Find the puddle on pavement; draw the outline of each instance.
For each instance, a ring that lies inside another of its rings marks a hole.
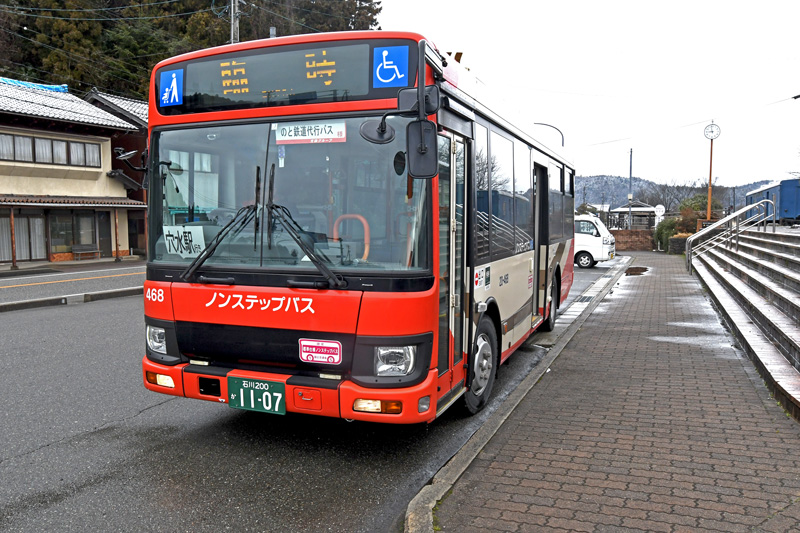
[[[645,267],[629,267],[625,272],[626,277],[627,276],[635,276],[642,275],[647,272],[648,272],[649,268]]]

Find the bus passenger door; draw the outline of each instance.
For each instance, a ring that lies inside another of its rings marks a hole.
[[[534,162],[533,167],[533,188],[535,196],[534,206],[535,264],[535,276],[533,290],[534,295],[533,310],[533,319],[534,325],[542,321],[544,317],[544,309],[547,303],[547,289],[549,285],[549,280],[547,274],[547,265],[549,237],[548,171],[547,167]]]
[[[440,260],[439,275],[439,297],[440,301],[438,359],[440,396],[445,404],[463,388],[466,374],[463,363],[464,354],[465,308],[464,266],[466,245],[464,227],[466,207],[465,200],[466,153],[464,140],[454,135],[451,137],[439,135],[439,256]],[[446,393],[455,387],[451,396]]]

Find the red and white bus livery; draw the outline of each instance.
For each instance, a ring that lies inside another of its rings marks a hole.
[[[225,403],[231,407],[277,414],[293,412],[388,423],[431,422],[458,399],[473,413],[483,408],[491,393],[499,365],[538,328],[550,329],[573,281],[572,245],[574,169],[558,155],[491,110],[492,102],[481,98],[465,73],[418,34],[398,32],[350,32],[296,36],[240,43],[182,55],[159,63],[152,74],[149,102],[149,188],[147,280],[145,284],[146,353],[143,359],[144,386],[155,392]]]

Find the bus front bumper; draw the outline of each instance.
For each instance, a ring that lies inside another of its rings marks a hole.
[[[164,394],[229,404],[232,408],[241,408],[238,403],[229,401],[236,391],[229,390],[230,377],[262,383],[284,385],[280,397],[275,399],[284,403],[283,411],[357,420],[401,424],[409,424],[433,421],[436,417],[437,369],[430,370],[422,382],[413,386],[401,388],[367,388],[347,380],[333,380],[194,365],[186,363],[173,366],[162,365],[152,361],[145,356],[142,363],[144,384],[147,389]]]

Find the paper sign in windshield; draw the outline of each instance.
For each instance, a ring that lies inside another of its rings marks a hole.
[[[205,247],[203,228],[196,226],[164,226],[164,236],[167,254],[176,254],[183,258],[196,258]]]
[[[306,144],[323,143],[346,142],[346,127],[344,122],[325,122],[318,122],[289,123],[277,124],[276,133],[276,142],[278,145],[285,144]]]
[[[331,364],[337,364],[341,363],[342,357],[342,346],[340,342],[335,341],[308,339],[299,339],[300,359],[305,362]]]

